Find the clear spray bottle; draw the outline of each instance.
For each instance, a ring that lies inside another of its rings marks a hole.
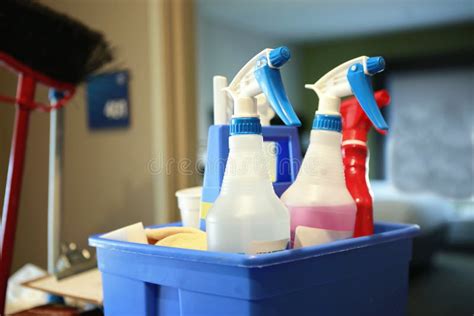
[[[283,86],[279,69],[290,59],[289,49],[283,46],[275,49],[265,49],[250,60],[239,72],[226,90],[232,96],[234,103],[234,113],[231,120],[229,143],[229,154],[220,193],[207,216],[206,223],[208,243],[208,250],[214,251],[253,254],[266,253],[286,249],[290,236],[290,219],[288,210],[275,193],[272,184],[266,164],[256,98],[259,94],[263,93],[273,109],[287,125],[297,126],[301,125],[287,97]]]
[[[384,130],[388,128],[375,102],[369,76],[376,74],[384,69],[385,63],[382,57],[370,57],[363,56],[351,60],[333,69],[314,84],[304,86],[314,90],[319,98],[319,106],[314,119],[310,139],[310,143],[297,177],[295,181],[282,196],[282,200],[290,210],[292,242],[296,248],[324,243],[340,239],[352,237],[356,218],[356,205],[346,186],[344,172],[341,149],[341,119],[340,110],[341,98],[354,94],[362,108],[374,125],[379,129]]]

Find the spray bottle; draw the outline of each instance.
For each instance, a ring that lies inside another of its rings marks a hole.
[[[310,139],[310,143],[296,180],[282,196],[282,201],[288,206],[291,216],[291,225],[292,241],[295,248],[324,243],[353,236],[356,214],[356,205],[346,186],[344,172],[341,149],[341,121],[340,110],[341,98],[354,95],[369,118],[378,129],[384,130],[389,129],[375,102],[369,76],[376,74],[384,69],[385,63],[382,57],[370,57],[362,56],[342,64],[329,72],[314,84],[304,87],[314,90],[319,98],[319,106],[314,119]]]
[[[208,212],[220,193],[229,151],[229,133],[233,110],[233,101],[225,90],[229,84],[225,76],[214,76],[213,80],[214,98],[214,124],[209,127],[208,136],[207,153],[200,209],[200,229],[206,230],[205,222]],[[270,121],[275,115],[270,103],[263,92],[256,96],[257,104],[257,109],[262,127],[262,134],[264,142],[264,152],[275,193],[280,197],[295,180],[302,160],[297,126],[270,125]]]
[[[367,136],[372,124],[361,108],[356,98],[350,98],[343,101],[341,105],[342,127],[342,152],[346,185],[357,206],[357,212],[353,237],[358,237],[372,235],[374,230],[373,221],[373,201],[368,179],[368,173],[366,168],[368,159]],[[378,108],[382,108],[388,105],[390,101],[390,96],[386,90],[379,90],[374,95]],[[386,133],[382,130],[375,129],[384,135]]]
[[[234,103],[234,113],[231,120],[229,142],[229,153],[225,169],[225,173],[219,195],[210,209],[206,221],[208,244],[208,250],[215,251],[254,254],[278,251],[286,248],[290,237],[290,219],[288,210],[278,197],[274,190],[265,161],[263,146],[262,128],[258,114],[256,97],[263,92],[273,109],[286,125],[295,126],[301,125],[287,97],[283,86],[279,69],[290,59],[289,49],[283,46],[275,49],[265,49],[250,60],[237,74],[229,86],[225,90],[232,96]]]

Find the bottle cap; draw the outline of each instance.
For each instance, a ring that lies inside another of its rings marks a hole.
[[[235,118],[232,118],[230,128],[230,136],[235,135],[256,134],[261,134],[262,132],[261,124],[260,123],[260,119],[257,117],[239,117]]]
[[[342,131],[341,117],[337,115],[333,115],[317,114],[313,121],[313,129],[318,130],[324,130],[340,132]]]

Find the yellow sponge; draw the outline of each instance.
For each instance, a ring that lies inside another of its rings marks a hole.
[[[191,249],[198,250],[207,250],[207,240],[206,233],[200,231],[197,233],[186,233],[186,232],[174,234],[160,240],[155,245],[171,247]]]
[[[204,232],[198,229],[189,227],[163,227],[165,228],[147,229],[145,231],[146,235],[150,243],[156,244],[156,242],[161,240],[162,239],[175,234],[180,233],[200,233],[204,234]]]

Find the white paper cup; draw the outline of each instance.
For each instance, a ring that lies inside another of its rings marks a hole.
[[[186,227],[193,227],[199,229],[200,225],[199,215],[200,203],[202,191],[202,187],[193,187],[180,190],[176,191],[176,195],[178,202],[178,206],[180,210],[182,225]]]

